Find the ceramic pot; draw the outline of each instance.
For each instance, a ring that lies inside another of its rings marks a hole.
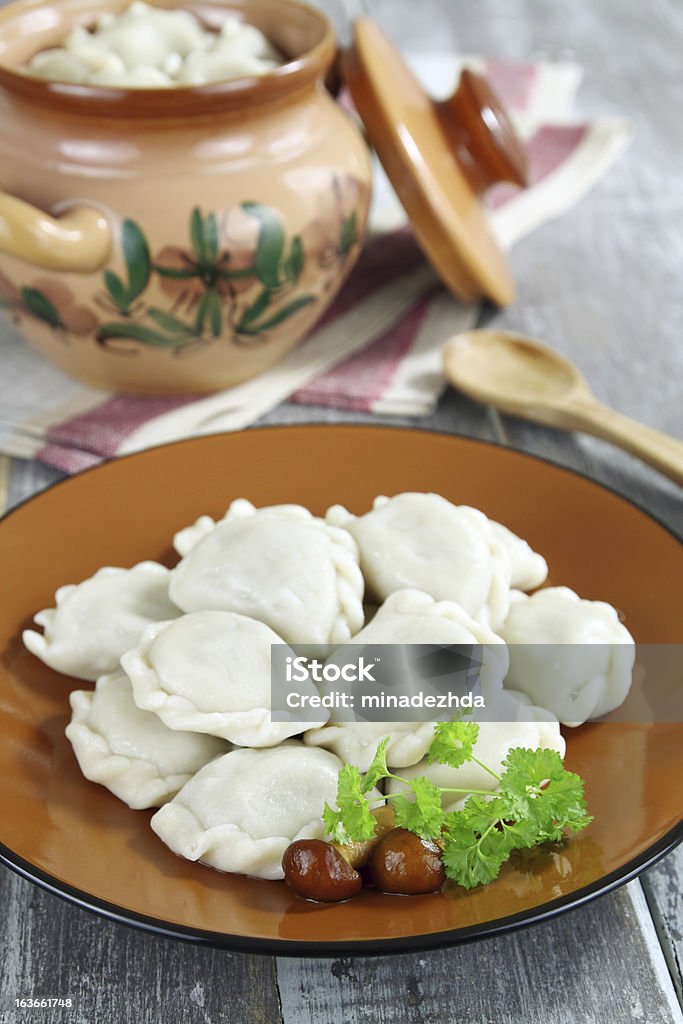
[[[160,1],[159,6],[187,8],[215,28],[231,13],[259,27],[290,61],[265,77],[190,87],[140,90],[74,85],[34,79],[15,71],[36,51],[58,44],[75,24],[91,25],[96,14],[124,9],[128,0],[21,0],[0,11],[0,263],[0,304],[32,345],[74,378],[110,390],[156,393],[187,393],[214,390],[248,379],[268,368],[300,342],[336,294],[361,249],[371,189],[367,149],[358,130],[322,85],[336,53],[332,26],[320,12],[290,0]]]

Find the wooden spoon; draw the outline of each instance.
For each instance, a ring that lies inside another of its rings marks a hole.
[[[456,335],[444,346],[444,366],[446,375],[452,384],[470,397],[508,413],[554,427],[584,431],[612,442],[642,459],[679,483],[683,485],[683,443],[663,433],[642,424],[600,403],[592,394],[584,378],[575,366],[549,347],[523,335],[498,330],[475,330]]]

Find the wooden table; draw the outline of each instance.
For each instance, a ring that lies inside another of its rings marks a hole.
[[[70,995],[76,1009],[52,1013],[49,1019],[104,1024],[174,1022],[397,1024],[429,1022],[436,1024],[611,1024],[683,1021],[679,1001],[683,992],[683,851],[678,851],[633,883],[555,921],[499,939],[450,950],[377,959],[299,960],[230,954],[157,939],[88,915],[0,868],[0,1021],[48,1019],[48,1011],[14,1011],[15,996]],[[364,5],[402,45],[428,50],[441,47],[513,58],[574,59],[587,69],[580,99],[584,114],[628,113],[634,117],[638,134],[630,150],[591,195],[560,221],[544,227],[514,250],[514,269],[521,288],[517,305],[506,312],[485,311],[483,319],[547,339],[579,363],[602,399],[656,427],[681,434],[683,207],[681,186],[683,9],[673,0],[581,0],[567,5],[548,0],[461,0],[369,0]],[[491,439],[546,456],[582,471],[639,502],[675,529],[683,525],[681,492],[662,477],[606,445],[583,437],[563,436],[497,415],[450,393],[423,427]],[[0,485],[11,505],[60,477],[40,464],[0,461]],[[359,421],[363,416],[285,405],[267,416],[265,422]]]

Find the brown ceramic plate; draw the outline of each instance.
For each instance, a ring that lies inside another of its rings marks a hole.
[[[171,559],[170,537],[200,513],[220,514],[231,499],[245,495],[256,503],[302,502],[318,513],[339,500],[360,513],[377,493],[432,489],[459,503],[474,504],[520,533],[549,558],[552,582],[567,584],[588,598],[604,598],[619,607],[639,642],[680,643],[679,613],[683,602],[683,550],[676,538],[639,508],[585,478],[529,456],[476,441],[421,432],[370,427],[310,426],[268,429],[187,441],[118,460],[53,487],[14,511],[0,523],[0,563],[4,580],[0,600],[0,850],[5,863],[49,890],[108,917],[163,934],[241,950],[300,955],[390,952],[451,944],[534,922],[581,903],[622,883],[672,848],[683,836],[680,802],[673,780],[680,778],[683,725],[593,724],[568,733],[568,765],[585,776],[588,802],[596,822],[561,849],[540,852],[505,867],[495,884],[469,892],[456,887],[424,897],[392,897],[369,892],[346,904],[321,907],[297,901],[283,884],[218,873],[178,859],[164,847],[148,827],[149,812],[131,811],[102,788],[82,779],[64,735],[72,680],[49,671],[22,648],[19,634],[36,610],[49,605],[58,585],[82,579],[104,564],[128,566],[147,558]]]

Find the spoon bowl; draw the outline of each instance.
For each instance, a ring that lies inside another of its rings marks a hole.
[[[623,415],[597,401],[580,371],[568,360],[548,346],[521,334],[496,330],[473,330],[456,335],[445,344],[443,356],[445,375],[455,387],[470,397],[507,413],[555,427],[584,431],[613,442],[641,458],[679,483],[683,483],[683,443]]]
[[[558,402],[563,404],[581,394],[589,394],[587,384],[577,368],[553,349],[521,334],[492,330],[474,330],[459,334],[448,342],[444,351],[444,365],[449,380],[460,390],[479,401],[513,414],[523,416],[532,408],[540,411],[540,406],[555,406]]]

